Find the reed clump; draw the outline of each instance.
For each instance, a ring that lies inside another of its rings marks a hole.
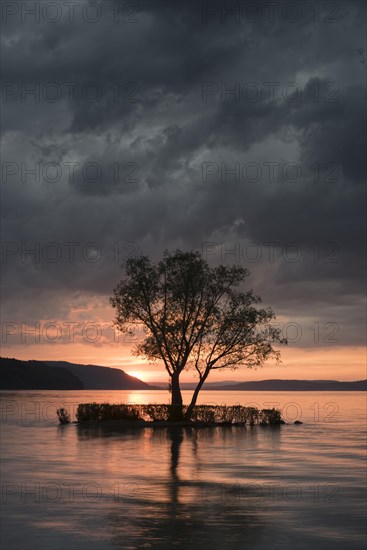
[[[64,408],[60,408],[55,412],[57,412],[57,416],[60,424],[69,424],[71,421],[69,412]]]
[[[165,404],[154,404],[140,405],[134,404],[84,403],[78,405],[76,416],[78,423],[116,421],[114,420],[133,422],[141,424],[150,423],[164,423],[172,420],[172,406]],[[186,423],[191,424],[218,425],[274,425],[283,423],[280,411],[274,408],[270,409],[259,409],[255,407],[247,407],[239,405],[228,406],[222,405],[218,406],[210,405],[196,405],[192,411],[190,419],[186,419]],[[183,406],[183,413],[184,417],[187,410],[187,406]]]

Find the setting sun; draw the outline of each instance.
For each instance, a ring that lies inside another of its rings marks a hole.
[[[144,376],[141,372],[137,371],[130,371],[126,373],[133,377],[137,378],[141,380],[143,380]]]

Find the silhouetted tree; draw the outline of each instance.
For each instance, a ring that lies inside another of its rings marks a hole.
[[[248,367],[261,366],[270,356],[279,361],[279,352],[273,349],[272,343],[286,344],[280,335],[280,330],[273,327],[270,322],[275,318],[272,310],[255,307],[261,300],[252,291],[240,292],[237,288],[250,273],[246,268],[235,266],[222,266],[212,267],[196,252],[185,252],[178,250],[173,253],[165,252],[163,259],[155,265],[147,256],[131,258],[126,262],[124,279],[116,286],[111,302],[116,311],[116,325],[122,332],[133,334],[137,327],[144,327],[145,339],[136,346],[135,353],[146,357],[151,361],[163,361],[169,377],[172,400],[177,420],[182,418],[182,398],[179,379],[183,369],[195,368],[199,376],[199,381],[185,416],[189,419],[201,388],[211,371],[215,369],[235,368],[243,362]]]

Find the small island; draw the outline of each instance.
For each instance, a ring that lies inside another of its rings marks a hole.
[[[152,404],[142,405],[132,404],[87,403],[78,405],[76,416],[78,425],[99,423],[124,427],[160,427],[179,426],[200,427],[223,426],[265,426],[285,424],[278,409],[259,409],[255,407],[246,407],[239,405],[227,406],[197,405],[193,408],[189,418],[185,417],[188,407],[184,406],[179,408],[169,404]],[[70,415],[63,407],[56,411],[61,424],[70,424]]]

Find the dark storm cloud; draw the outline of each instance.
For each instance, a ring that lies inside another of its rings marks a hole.
[[[302,15],[297,22],[289,21],[280,8],[274,8],[274,22],[264,15],[252,22],[242,16],[236,21],[222,16],[222,3],[138,3],[133,23],[114,22],[115,2],[101,3],[103,17],[95,23],[87,23],[79,14],[69,23],[66,12],[58,23],[9,17],[3,33],[3,134],[3,162],[8,162],[3,180],[5,248],[4,277],[6,307],[5,318],[67,317],[73,294],[80,292],[106,300],[119,275],[118,264],[130,253],[140,251],[158,257],[163,249],[179,246],[207,251],[205,243],[211,243],[210,262],[223,262],[223,243],[228,251],[239,246],[240,253],[225,259],[248,264],[253,273],[251,284],[279,313],[290,316],[295,309],[306,317],[335,318],[356,330],[348,329],[349,341],[355,342],[363,291],[362,274],[365,267],[363,224],[366,174],[365,91],[362,84],[365,73],[363,42],[365,7],[362,2],[337,2],[332,21],[329,6],[322,4],[316,22],[311,2],[298,2]],[[281,251],[290,243],[295,243],[302,255],[295,262]],[[246,166],[255,164],[262,175],[255,182],[245,178]],[[255,262],[246,253],[248,243],[254,243],[263,251]],[[95,242],[98,258],[88,257],[86,244]],[[40,247],[39,258],[23,251],[22,247]],[[229,172],[239,163],[240,179],[236,182]],[[40,164],[40,177],[23,172]],[[276,243],[273,261],[269,256],[269,242]],[[339,308],[346,296],[351,297],[348,308]],[[278,165],[271,180],[268,163]],[[70,260],[70,243],[75,243],[75,256]],[[51,262],[52,253],[61,252],[60,259]],[[45,248],[45,243],[57,243],[55,250]],[[302,172],[293,182],[295,166]],[[28,91],[34,86],[40,101]]]

